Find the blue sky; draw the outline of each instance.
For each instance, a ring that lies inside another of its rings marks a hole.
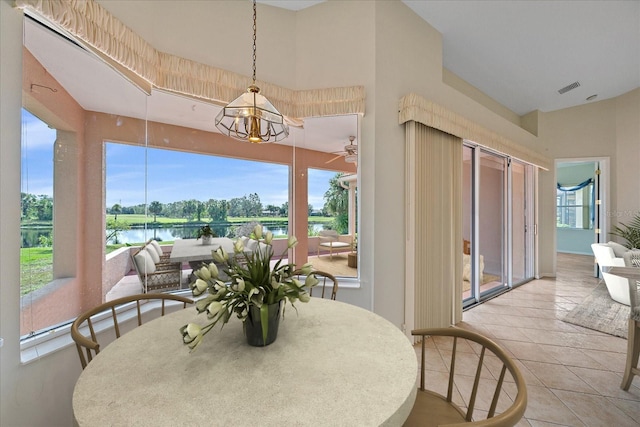
[[[147,202],[157,201],[165,203],[181,200],[194,199],[204,201],[211,199],[230,199],[254,193],[258,194],[263,205],[271,204],[279,206],[288,201],[288,167],[284,165],[181,152],[177,151],[150,148],[146,150]],[[106,143],[107,172],[107,207],[117,203],[127,206],[144,203],[145,185],[145,148],[115,143]],[[337,172],[318,170],[309,170],[309,202],[315,209],[321,209],[324,204],[323,195],[329,187],[329,181]]]
[[[26,110],[22,109],[22,144],[21,191],[30,193],[36,195],[44,195],[53,196],[53,149],[56,137],[56,132]]]
[[[106,143],[106,154],[107,208],[118,202],[125,207],[145,203],[145,188],[147,192],[146,202],[158,201],[164,203],[192,199],[203,201],[211,199],[229,199],[255,193],[259,195],[263,205],[271,204],[280,206],[288,200],[288,167],[283,165],[158,149],[152,149],[116,143]],[[38,195],[43,194],[53,196],[53,149],[57,133],[27,111],[23,109],[23,142],[22,191]],[[316,209],[321,209],[324,204],[323,196],[329,186],[328,182],[337,172],[313,169],[308,171],[309,203]]]

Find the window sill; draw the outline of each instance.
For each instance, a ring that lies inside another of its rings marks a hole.
[[[70,333],[71,327],[71,323],[66,323],[44,333],[21,340],[20,346],[21,350],[21,364],[25,365],[33,362],[50,354],[66,348],[75,345]],[[137,318],[137,313],[134,302],[117,310],[119,316],[118,318],[121,323]],[[97,334],[113,328],[110,313],[105,313],[98,322],[93,324]],[[143,315],[160,309],[161,305],[159,302],[152,302],[141,305],[141,310]],[[184,291],[175,293],[184,296],[191,297],[191,291]]]

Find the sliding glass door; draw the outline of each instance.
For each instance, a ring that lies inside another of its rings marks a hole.
[[[530,280],[533,276],[533,218],[529,210],[533,203],[533,167],[529,165],[470,143],[466,141],[463,150],[463,298],[465,307],[474,304],[512,287]]]
[[[525,164],[514,160],[510,162],[511,199],[509,204],[511,207],[511,225],[509,228],[510,234],[511,274],[512,285],[517,285],[525,282],[531,279],[533,275],[532,252],[533,254],[533,237],[529,238],[530,233],[534,228],[533,216],[531,210],[533,204],[529,203],[532,193],[531,188],[533,169],[531,166]]]
[[[480,295],[491,293],[506,285],[505,245],[507,232],[506,221],[506,158],[481,149],[479,155],[478,218],[477,224],[478,232],[478,240],[477,245],[478,249],[480,280]]]

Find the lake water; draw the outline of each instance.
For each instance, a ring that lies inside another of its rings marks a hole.
[[[178,227],[151,229],[134,229],[118,232],[118,243],[139,243],[144,242],[151,238],[161,241],[172,241],[178,238],[191,238],[195,237],[199,226],[194,226],[190,227]],[[264,232],[271,231],[274,236],[288,235],[288,225],[271,227],[267,225],[263,225]],[[231,227],[219,226],[212,226],[215,232],[219,236],[227,236]],[[310,223],[309,225],[315,233],[325,228],[324,224]]]
[[[150,229],[134,229],[118,232],[118,243],[128,243],[132,244],[145,242],[151,238],[161,241],[172,241],[178,238],[194,238],[200,225],[177,227]],[[44,228],[34,229],[22,229],[22,247],[34,247],[39,246],[40,235],[47,238],[51,236],[51,228]],[[263,225],[264,232],[271,231],[276,236],[288,235],[288,223],[284,225],[280,224],[276,226]],[[230,226],[212,226],[215,232],[219,236],[227,236],[231,228]],[[315,233],[325,228],[324,223],[310,223],[309,226]],[[112,239],[109,243],[114,243]]]

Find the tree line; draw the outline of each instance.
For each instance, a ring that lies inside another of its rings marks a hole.
[[[36,195],[22,192],[21,195],[21,219],[24,221],[51,221],[53,217],[53,198],[47,195]]]
[[[272,205],[263,206],[257,193],[251,194],[229,200],[210,199],[206,201],[201,201],[194,199],[178,201],[164,204],[158,201],[151,202],[148,207],[148,212],[154,216],[154,223],[159,215],[172,218],[184,218],[188,220],[200,220],[205,217],[213,221],[226,221],[228,216],[235,217],[258,217],[266,214],[270,216],[288,216],[288,202],[279,207]],[[117,214],[145,214],[145,205],[141,204],[133,206],[124,207],[119,204],[115,204],[106,212],[114,215],[117,219]]]
[[[227,200],[210,199],[206,202],[193,199],[173,202],[164,204],[157,201],[151,202],[148,207],[148,212],[153,215],[156,222],[158,215],[173,218],[184,218],[188,220],[201,220],[204,216],[212,221],[226,221],[228,217],[250,217],[271,216],[288,217],[288,201],[279,206],[271,204],[263,205],[257,192],[251,194]],[[346,224],[348,216],[348,191],[341,186],[338,180],[342,174],[338,174],[329,181],[329,188],[324,195],[325,203],[320,212],[322,216],[335,216],[340,224],[338,228]],[[22,192],[21,197],[21,205],[22,221],[51,221],[53,217],[53,197],[46,195],[36,195]],[[106,212],[114,215],[117,221],[117,214],[146,214],[145,203],[126,207],[116,203]],[[313,205],[308,205],[309,215],[314,213]]]
[[[211,221],[226,221],[228,217],[259,217],[263,216],[282,217],[288,217],[288,201],[279,206],[271,204],[263,205],[257,192],[228,200],[210,199],[206,201],[201,201],[194,199],[178,201],[164,204],[158,201],[152,201],[148,206],[148,213],[154,216],[154,223],[159,216],[199,221],[206,217]],[[348,227],[348,190],[342,187],[338,179],[343,175],[339,173],[329,180],[329,189],[324,193],[325,204],[319,213],[324,216],[331,216],[335,217],[334,229],[345,233]],[[117,222],[117,214],[132,214],[145,215],[147,212],[145,204],[141,204],[125,207],[115,203],[111,208],[107,208],[107,213],[115,216],[114,221]],[[315,212],[312,205],[308,205],[308,213],[311,217]]]

